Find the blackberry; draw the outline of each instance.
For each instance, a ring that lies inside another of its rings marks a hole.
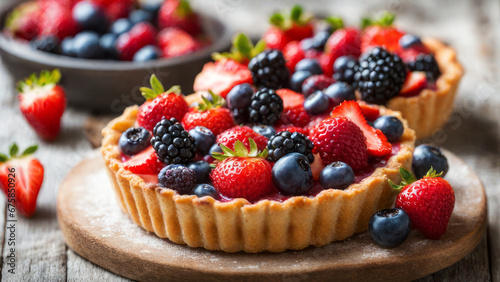
[[[314,146],[313,142],[309,139],[303,134],[298,132],[291,133],[290,131],[284,131],[275,135],[269,139],[267,147],[269,152],[268,159],[271,161],[275,162],[284,156],[288,154],[296,152],[305,155],[311,164],[314,160],[314,155],[312,154],[312,150]]]
[[[384,104],[393,97],[398,94],[405,81],[407,70],[405,65],[399,56],[395,55],[380,47],[374,48],[360,59],[359,67],[354,76],[354,79],[361,94],[361,98],[369,103],[380,104]]]
[[[279,95],[275,91],[271,89],[266,88],[262,88],[253,95],[250,106],[249,111],[249,118],[250,122],[258,124],[273,125],[280,117],[283,110],[283,102]]]
[[[282,52],[278,50],[271,49],[262,52],[250,60],[248,67],[252,74],[255,85],[261,88],[269,88],[273,89],[286,88],[289,83],[289,78],[290,74],[288,69]]]
[[[196,155],[196,144],[195,140],[174,117],[170,119],[164,119],[157,123],[154,128],[151,143],[159,158],[164,164],[188,164]]]
[[[30,41],[30,46],[34,49],[41,51],[57,54],[59,54],[61,50],[60,49],[60,42],[58,38],[54,36],[47,36],[37,37]]]
[[[358,64],[357,60],[353,57],[349,56],[342,56],[337,58],[333,66],[333,72],[334,70],[333,78],[337,81],[342,81],[354,86],[354,76],[358,68]]]
[[[434,56],[431,54],[426,55],[420,54],[420,56],[419,54],[414,62],[410,62],[407,64],[409,69],[412,71],[422,71],[426,72],[426,74],[427,78],[431,81],[435,81],[441,74],[437,61],[436,61]]]
[[[162,187],[172,189],[176,191],[181,194],[186,194],[190,193],[193,189],[196,183],[196,175],[194,171],[184,166],[168,166],[163,168],[158,175],[158,182]]]

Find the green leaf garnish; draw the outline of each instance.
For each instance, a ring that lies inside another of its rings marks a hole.
[[[33,145],[27,148],[23,151],[21,155],[18,155],[19,149],[18,145],[14,142],[9,148],[9,156],[4,154],[0,153],[0,163],[3,163],[15,158],[22,157],[24,157],[32,154],[36,151],[38,147],[37,145]]]
[[[411,172],[407,170],[402,167],[400,167],[399,171],[401,176],[403,180],[401,181],[399,185],[398,185],[394,183],[389,179],[388,181],[391,187],[396,190],[400,191],[401,190],[406,186],[411,184],[417,181],[416,179]],[[424,178],[432,178],[439,177],[444,173],[438,173],[431,167]]]
[[[202,96],[202,98],[203,102],[198,105],[198,110],[203,112],[211,109],[220,107],[224,105],[225,103],[225,99],[221,96],[214,93],[210,90],[209,91],[210,96],[211,94],[212,100],[213,101],[208,100],[206,97]]]
[[[232,157],[236,157],[259,158],[266,158],[268,155],[268,150],[264,149],[263,151],[259,151],[255,142],[253,139],[249,138],[250,152],[248,149],[241,141],[237,140],[234,145],[234,150],[233,150],[222,144],[219,144],[223,152],[222,153],[216,152],[212,153],[212,156],[216,159],[220,161]]]
[[[216,61],[220,60],[224,58],[232,59],[241,63],[247,62],[258,54],[265,50],[266,45],[264,41],[260,40],[254,45],[250,39],[243,33],[239,33],[233,37],[232,46],[230,52],[226,52],[220,53],[214,52],[211,57]]]
[[[180,86],[176,85],[172,86],[169,90],[165,91],[164,87],[155,74],[152,74],[150,78],[150,82],[151,88],[145,87],[141,87],[140,89],[142,96],[148,100],[152,100],[164,93],[168,94],[173,93],[177,95],[181,95],[181,90]]]
[[[382,11],[378,16],[374,17],[363,17],[361,21],[361,28],[363,29],[369,26],[378,26],[387,27],[392,25],[395,19],[395,14],[391,13],[388,11]]]
[[[299,5],[294,5],[291,10],[289,14],[285,12],[281,12],[275,13],[270,17],[269,22],[273,25],[283,30],[287,30],[293,26],[293,24],[304,26],[308,24],[313,19],[313,15],[309,13],[304,13],[303,8]]]
[[[332,32],[333,32],[338,29],[340,29],[344,27],[344,24],[342,18],[338,17],[328,17],[323,20],[332,27]]]
[[[21,157],[22,157],[32,154],[37,151],[38,147],[38,145],[33,145],[29,147],[22,152]]]
[[[12,158],[16,157],[19,149],[16,143],[14,143],[10,146],[9,150],[9,154],[11,157]]]

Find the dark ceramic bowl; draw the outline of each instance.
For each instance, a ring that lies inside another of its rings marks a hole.
[[[133,104],[141,104],[144,100],[139,93],[139,86],[149,86],[149,78],[153,73],[157,75],[167,89],[173,85],[180,85],[184,94],[189,94],[193,91],[192,87],[195,76],[201,71],[203,65],[210,60],[211,53],[227,50],[231,44],[231,32],[229,28],[213,17],[206,15],[201,15],[203,28],[212,39],[212,44],[199,51],[187,55],[169,59],[160,59],[144,63],[97,60],[86,60],[51,54],[31,49],[26,43],[7,38],[0,33],[0,53],[4,65],[16,81],[23,79],[32,73],[47,69],[57,68],[61,70],[62,76],[61,84],[65,88],[68,102],[72,106],[89,110],[98,113],[119,113],[127,106]],[[13,6],[0,10],[0,26],[3,30],[6,16]]]

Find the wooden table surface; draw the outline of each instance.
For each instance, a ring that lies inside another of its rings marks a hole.
[[[466,71],[460,87],[453,115],[444,129],[426,141],[444,147],[458,155],[474,168],[484,183],[488,199],[488,230],[480,245],[471,253],[454,265],[418,281],[500,281],[500,110],[500,85],[498,69],[500,65],[500,10],[498,1],[479,0],[409,1],[396,0],[388,1],[342,1],[321,0],[317,1],[302,1],[308,10],[323,14],[341,15],[348,24],[357,24],[360,16],[386,8],[399,14],[397,22],[401,27],[416,34],[438,37],[456,48]],[[18,109],[14,89],[14,83],[0,62],[0,115],[2,122],[0,129],[0,151],[7,152],[8,145],[15,141],[23,147],[40,142],[40,149],[36,155],[45,166],[45,180],[38,198],[37,210],[33,218],[28,219],[18,216],[16,235],[16,274],[9,273],[7,263],[8,247],[5,235],[5,201],[0,201],[0,226],[4,229],[0,234],[2,244],[1,277],[5,281],[28,280],[37,281],[92,280],[121,281],[125,279],[109,272],[81,258],[65,245],[56,218],[56,197],[59,185],[69,170],[87,155],[92,149],[83,132],[83,126],[91,115],[85,111],[69,108],[64,115],[61,135],[55,142],[49,143],[40,141],[22,117]],[[192,0],[195,7],[202,8],[206,12],[215,14],[238,30],[257,35],[266,28],[266,17],[273,11],[300,1],[277,0],[273,1],[217,0]],[[0,5],[4,5],[6,1],[2,0]]]

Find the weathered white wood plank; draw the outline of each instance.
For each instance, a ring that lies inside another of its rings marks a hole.
[[[109,281],[107,282],[131,281],[127,279],[107,271],[99,266],[91,263],[85,259],[81,257],[70,249],[68,249],[67,254],[68,263],[67,268],[68,272],[67,281],[78,281],[84,278],[85,280],[90,281]]]

